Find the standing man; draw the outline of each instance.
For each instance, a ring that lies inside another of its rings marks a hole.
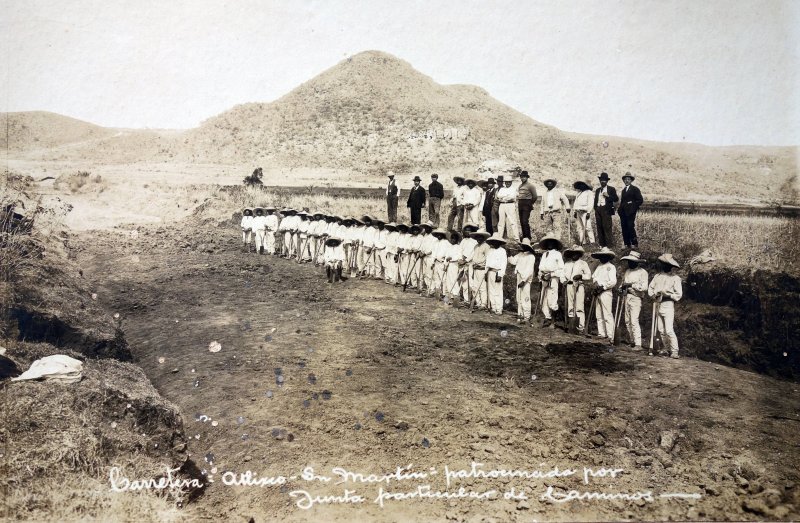
[[[555,179],[549,178],[544,181],[546,191],[542,198],[540,210],[540,218],[545,221],[545,227],[548,232],[552,231],[552,234],[562,241],[562,228],[565,217],[569,219],[568,213],[570,205],[565,193],[561,188],[556,187],[557,183]]]
[[[457,220],[457,224],[458,230],[461,230],[463,226],[464,209],[463,202],[464,193],[466,189],[464,177],[456,176],[453,179],[456,185],[453,191],[450,212],[448,218],[448,231],[453,230]]]
[[[612,218],[614,214],[614,205],[619,199],[615,189],[608,185],[609,177],[607,173],[603,172],[598,178],[601,186],[595,191],[594,202],[594,206],[598,231],[597,234],[598,244],[602,247],[613,247],[612,226]]]
[[[516,225],[516,221],[515,204],[517,200],[517,191],[512,186],[512,180],[508,179],[504,181],[504,187],[498,189],[495,198],[499,203],[499,222],[495,233],[502,237],[507,232],[508,237],[516,241],[520,240],[519,232]]]
[[[572,208],[573,217],[576,222],[576,227],[579,245],[584,245],[588,243],[595,243],[595,237],[593,227],[591,221],[591,215],[593,208],[593,193],[590,185],[582,181],[578,181],[573,184],[576,194]]]
[[[504,179],[503,175],[498,175],[496,181],[496,188],[494,192],[491,212],[492,228],[492,232],[490,235],[497,231],[499,226],[499,222],[500,210],[499,212],[500,203],[496,196],[498,191],[504,186]]]
[[[397,222],[397,209],[399,194],[399,190],[394,179],[394,173],[390,171],[386,174],[389,179],[386,193],[388,222]]]
[[[428,220],[432,223],[434,228],[439,228],[440,216],[441,202],[444,197],[443,185],[438,180],[438,174],[435,173],[431,175],[431,183],[429,184],[428,195]]]
[[[483,190],[477,186],[475,179],[469,179],[465,181],[468,188],[465,192],[463,197],[464,211],[464,224],[479,226],[481,211],[480,204],[483,194]]]
[[[407,206],[410,210],[411,220],[411,225],[419,225],[421,222],[421,214],[426,202],[426,197],[425,190],[420,185],[421,180],[419,176],[415,176],[413,180],[413,186],[411,189],[407,202]]]
[[[489,178],[487,181],[487,186],[485,190],[481,207],[481,211],[486,225],[485,230],[491,235],[494,231],[493,225],[497,225],[492,220],[495,195],[497,190],[494,178]]]
[[[631,251],[629,255],[622,257],[628,264],[628,268],[623,275],[622,282],[619,289],[620,294],[624,296],[624,319],[631,342],[632,350],[637,351],[642,350],[642,339],[639,318],[642,305],[642,298],[648,289],[648,272],[639,265],[644,262],[639,252]]]
[[[613,304],[613,289],[617,283],[616,268],[611,262],[616,254],[605,246],[600,251],[596,252],[591,255],[593,258],[598,259],[600,263],[595,270],[592,276],[592,281],[594,285],[593,292],[596,298],[595,313],[598,331],[598,337],[614,340],[614,320],[612,308]]]
[[[534,186],[529,180],[529,175],[527,171],[520,172],[521,185],[517,189],[517,198],[519,217],[523,238],[531,239],[530,219],[530,215],[537,197],[537,192]]]
[[[657,316],[656,317],[657,331],[665,348],[669,350],[672,358],[679,359],[679,349],[677,337],[674,328],[674,304],[682,298],[682,286],[680,276],[671,273],[673,268],[680,268],[680,266],[670,253],[666,253],[658,258],[660,272],[654,276],[648,287],[648,295],[656,301]]]
[[[620,201],[620,205],[618,211],[620,218],[623,240],[626,248],[638,248],[638,240],[635,229],[635,220],[637,212],[643,202],[643,198],[640,189],[632,184],[635,178],[630,172],[626,172],[622,179],[625,185],[621,192]]]

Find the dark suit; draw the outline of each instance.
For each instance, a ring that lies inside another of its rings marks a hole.
[[[494,201],[497,190],[497,186],[485,191],[484,206],[483,204],[482,213],[484,217],[486,226],[486,231],[490,234],[494,233],[494,228],[495,223],[493,219],[493,213]]]
[[[387,206],[388,222],[397,222],[398,189],[395,181],[393,180],[389,182],[387,189]]]
[[[598,244],[602,247],[613,247],[614,243],[612,233],[612,220],[615,210],[614,203],[619,200],[615,189],[607,184],[607,197],[601,197],[602,186],[595,190],[594,203],[594,207],[598,232],[597,236]]]
[[[630,185],[623,188],[620,193],[620,205],[618,211],[620,218],[622,232],[624,243],[626,247],[638,247],[638,240],[635,229],[635,220],[637,212],[643,202],[643,198],[640,190],[637,186]]]
[[[426,194],[425,189],[420,186],[414,186],[410,191],[407,203],[407,207],[410,208],[411,220],[411,224],[421,224],[421,212],[425,205],[426,199]]]

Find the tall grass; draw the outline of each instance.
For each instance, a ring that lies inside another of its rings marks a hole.
[[[648,256],[671,252],[681,264],[709,248],[719,265],[735,268],[764,269],[800,275],[800,219],[785,217],[730,215],[706,213],[691,214],[656,211],[641,211],[637,218],[637,230],[641,251]],[[214,206],[223,208],[227,213],[239,211],[246,206],[266,206],[301,208],[344,216],[361,216],[365,214],[386,218],[386,201],[380,198],[368,197],[341,197],[325,194],[300,194],[274,189],[234,187],[216,190],[213,196]],[[535,239],[546,233],[537,213],[531,215],[531,227]],[[449,202],[443,202],[441,212],[441,225],[445,228],[450,207]],[[622,238],[618,218],[614,218],[614,232],[619,252]],[[400,201],[397,218],[409,223],[409,214]],[[423,221],[427,219],[427,213],[423,211]]]

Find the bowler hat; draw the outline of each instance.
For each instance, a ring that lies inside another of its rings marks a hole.
[[[527,178],[529,177],[529,173],[526,171],[521,171],[520,175],[518,176]]]
[[[602,172],[598,177],[599,180],[602,181],[606,181],[611,180],[606,172]]]
[[[631,178],[631,180],[635,180],[635,176],[629,172],[626,172],[622,177],[623,181],[626,178]]]
[[[417,175],[415,175],[412,181],[418,182],[417,181],[421,182],[421,178]]]

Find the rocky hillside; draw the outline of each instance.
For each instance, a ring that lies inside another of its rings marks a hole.
[[[271,167],[328,168],[380,174],[389,168],[406,174],[436,171],[473,173],[485,160],[496,160],[522,166],[540,178],[546,174],[569,183],[580,177],[593,179],[600,171],[608,171],[616,180],[630,169],[650,195],[696,200],[735,199],[764,202],[797,202],[797,147],[711,147],[692,144],[654,142],[568,133],[539,122],[495,100],[482,88],[464,85],[440,85],[404,61],[379,51],[367,51],[346,59],[271,103],[245,103],[203,122],[199,127],[180,133],[107,130],[84,124],[102,136],[89,143],[82,134],[73,131],[56,140],[43,129],[37,143],[35,129],[12,131],[14,151],[38,143],[63,144],[47,154],[39,152],[37,159],[89,159],[107,162],[173,161]]]
[[[0,113],[0,129],[4,130],[0,139],[0,146],[3,150],[16,151],[22,151],[40,149],[48,149],[70,143],[82,142],[110,136],[114,134],[114,130],[105,128],[83,121],[53,113],[42,111],[28,112]]]

